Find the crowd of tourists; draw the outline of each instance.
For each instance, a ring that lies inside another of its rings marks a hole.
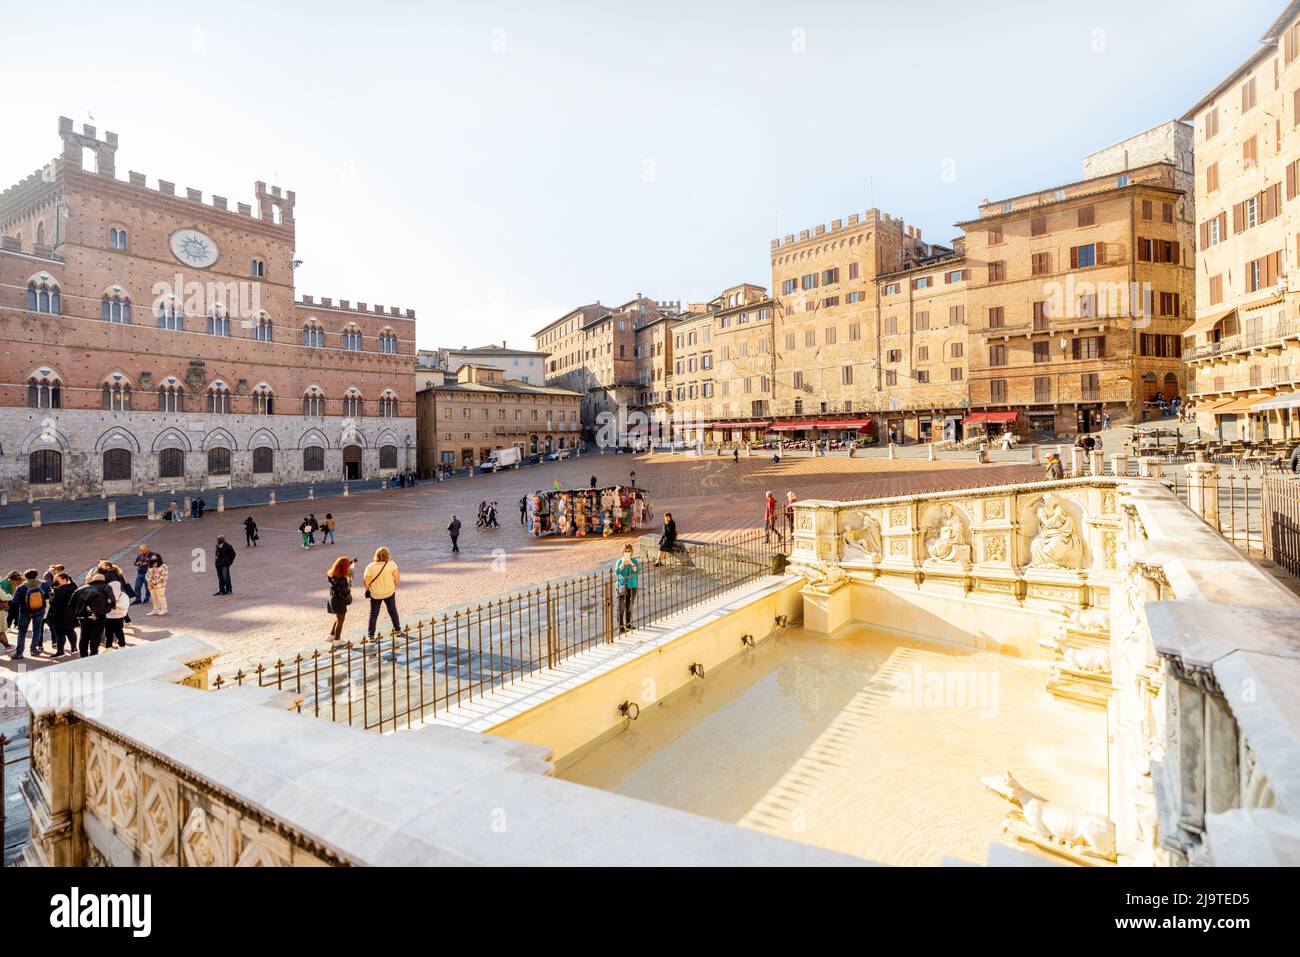
[[[126,647],[125,626],[130,623],[132,606],[150,604],[148,615],[166,615],[168,569],[161,555],[142,544],[134,560],[134,582],[130,581],[120,566],[105,558],[79,577],[81,582],[61,564],[50,565],[43,574],[37,568],[10,572],[0,583],[0,612],[3,616],[0,643],[13,660],[22,660],[28,656],[53,658],[97,655],[101,648]],[[8,640],[11,629],[16,642]]]

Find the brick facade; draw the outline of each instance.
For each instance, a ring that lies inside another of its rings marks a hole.
[[[0,195],[0,396],[0,489],[43,496],[141,491],[161,485],[218,487],[345,477],[373,477],[415,466],[414,311],[294,295],[295,194],[257,183],[255,208],[187,189],[182,196],[165,180],[150,189],[143,174],[115,177],[116,136],[85,127],[79,134],[61,118],[62,156]],[[81,168],[83,150],[97,157],[92,171]],[[208,247],[186,247],[185,238]]]

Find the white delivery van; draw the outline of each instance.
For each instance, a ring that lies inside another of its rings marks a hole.
[[[518,467],[522,459],[522,453],[520,449],[512,446],[508,448],[498,449],[491,452],[489,458],[481,464],[481,470],[486,472],[511,467]]]

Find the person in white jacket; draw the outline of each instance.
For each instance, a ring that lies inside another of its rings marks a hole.
[[[124,624],[130,608],[130,600],[124,593],[120,582],[112,579],[108,584],[113,597],[114,604],[106,616],[104,634],[104,650],[112,649],[115,637],[120,648],[125,648]]]
[[[155,553],[150,560],[146,576],[152,602],[152,609],[146,614],[159,616],[168,614],[166,591],[168,576],[168,569],[161,556]]]

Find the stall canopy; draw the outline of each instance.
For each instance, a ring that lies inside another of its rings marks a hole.
[[[783,422],[776,423],[770,426],[770,431],[793,431],[819,428],[819,424],[818,420],[801,420],[803,421]]]
[[[1013,411],[996,411],[994,412],[975,412],[966,417],[962,423],[964,427],[975,424],[1000,423],[1006,424],[1015,422],[1020,413]]]
[[[1262,401],[1258,401],[1252,405],[1250,411],[1255,412],[1266,412],[1270,410],[1281,409],[1300,408],[1300,390],[1277,395]]]
[[[769,424],[769,420],[745,420],[747,421],[724,422],[719,422],[709,423],[702,427],[710,429],[735,429],[766,428]]]

